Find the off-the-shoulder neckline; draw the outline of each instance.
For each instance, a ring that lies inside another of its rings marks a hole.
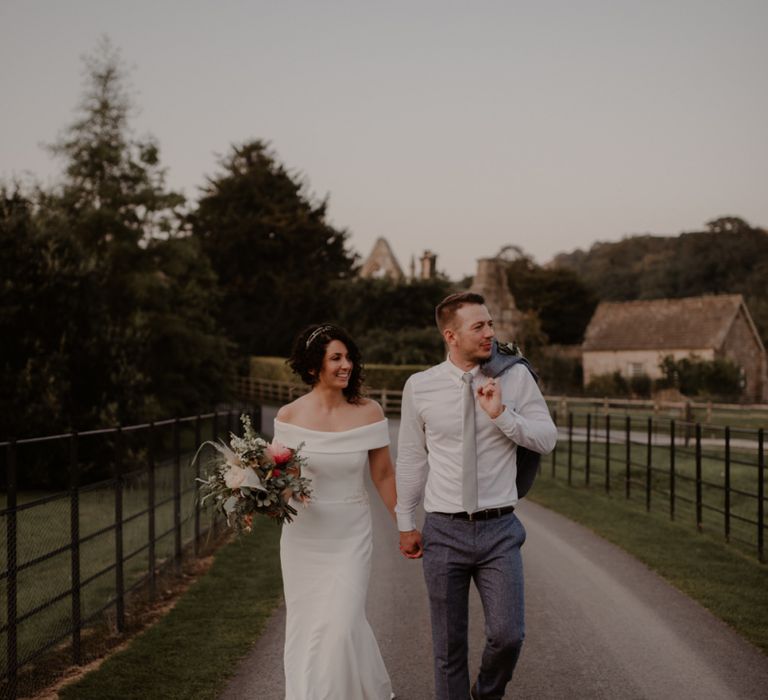
[[[288,427],[315,433],[338,435],[352,432],[366,428],[379,425],[387,422],[387,418],[383,418],[382,420],[366,424],[345,430],[337,431],[325,431],[308,428],[294,424],[281,421],[277,419],[274,420],[275,424],[279,424]]]

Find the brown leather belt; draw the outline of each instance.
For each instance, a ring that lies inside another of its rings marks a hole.
[[[454,519],[473,521],[483,521],[493,519],[511,513],[515,510],[514,506],[503,507],[484,509],[473,513],[463,512],[450,513],[438,512],[434,512],[431,514],[447,517]]]

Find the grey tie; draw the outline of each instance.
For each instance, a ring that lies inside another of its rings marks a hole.
[[[475,412],[475,402],[472,387],[472,373],[466,373],[461,377],[464,383],[462,407],[463,421],[462,455],[463,463],[462,504],[466,512],[471,513],[477,511],[477,466]]]

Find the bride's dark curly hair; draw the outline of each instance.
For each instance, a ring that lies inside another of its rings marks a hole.
[[[359,348],[349,334],[341,327],[331,324],[314,324],[304,329],[297,337],[294,342],[292,351],[287,363],[305,384],[312,386],[317,383],[323,363],[327,346],[333,340],[340,340],[346,347],[353,365],[348,384],[342,391],[349,403],[359,403],[363,395],[362,388],[364,373],[361,354]]]

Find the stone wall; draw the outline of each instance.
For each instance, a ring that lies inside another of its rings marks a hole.
[[[764,349],[758,341],[755,335],[754,328],[747,318],[742,307],[735,318],[730,328],[718,357],[728,359],[741,367],[744,372],[746,385],[744,391],[746,400],[757,402],[768,401],[768,382],[766,376],[766,354]]]

